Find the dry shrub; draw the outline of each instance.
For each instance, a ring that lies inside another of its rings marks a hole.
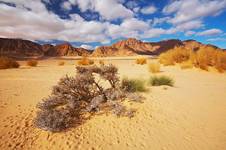
[[[99,64],[101,65],[105,65],[105,62],[103,60],[99,60]]]
[[[217,53],[217,55],[215,64],[215,68],[220,72],[224,72],[226,69],[226,52],[225,51],[221,51]]]
[[[66,63],[63,61],[62,61],[58,62],[59,67],[60,66],[62,66]]]
[[[126,99],[129,94],[120,87],[118,74],[118,70],[115,66],[111,65],[103,65],[99,66],[94,65],[90,66],[76,66],[77,72],[76,76],[72,77],[68,77],[68,76],[61,78],[57,85],[53,87],[52,93],[49,97],[42,100],[42,102],[38,103],[37,107],[39,110],[35,119],[34,120],[34,124],[39,128],[50,131],[54,132],[58,132],[66,129],[75,125],[83,123],[87,118],[84,116],[91,116],[100,111],[109,111],[113,112],[116,116],[122,116],[133,117],[134,113],[134,110],[130,110],[123,106],[121,102]],[[141,97],[137,95],[131,95],[133,102],[139,101]],[[110,87],[103,87],[100,83],[104,81],[110,82]],[[99,77],[96,79],[97,75]]]
[[[226,69],[226,52],[224,51],[218,50],[214,48],[210,47],[205,47],[207,48],[203,48],[198,51],[197,51],[194,63],[196,67],[198,67],[204,70],[208,70],[208,68],[209,66],[214,67],[220,72],[224,72]]]
[[[28,66],[35,67],[37,66],[38,62],[37,60],[28,60],[27,63]]]
[[[208,67],[212,67],[216,68],[219,72],[224,72],[226,69],[226,52],[209,46],[203,46],[205,47],[201,47],[198,51],[194,52],[195,51],[185,49],[183,48],[179,48],[177,47],[173,49],[161,54],[159,57],[159,62],[164,65],[173,65],[176,63],[182,63],[181,66],[182,69],[191,68],[192,66],[193,65],[198,68],[205,70],[208,70]]]
[[[180,65],[180,68],[183,69],[188,69],[193,68],[193,65],[191,61],[184,61],[186,62],[182,62]]]
[[[20,68],[18,67],[20,66],[19,63],[14,60],[14,59],[6,57],[0,57],[0,69],[16,68]]]
[[[191,53],[192,52],[188,50],[183,48],[177,47],[173,49],[161,54],[159,57],[159,62],[164,65],[166,66],[169,65],[174,65],[176,63],[181,63],[181,62],[189,60]]]
[[[147,58],[141,57],[143,58],[137,58],[136,60],[136,64],[138,64],[142,65],[147,63]]]
[[[148,67],[149,72],[153,73],[157,73],[160,72],[160,64],[158,63],[150,63],[149,62]]]
[[[79,60],[78,60],[77,64],[80,65],[90,65],[94,64],[94,61],[90,59],[87,57],[83,57]]]

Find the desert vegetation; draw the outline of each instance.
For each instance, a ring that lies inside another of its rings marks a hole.
[[[193,68],[193,65],[191,61],[185,61],[181,63],[180,66],[181,69],[188,69]]]
[[[57,63],[59,64],[57,65],[61,66],[65,65],[65,62],[63,61],[61,61]]]
[[[6,57],[1,56],[0,59],[0,69],[16,68],[19,68],[20,64],[19,66],[19,63],[14,60],[14,59]]]
[[[154,76],[150,77],[149,82],[150,85],[155,86],[159,86],[164,85],[173,86],[174,84],[174,80],[171,78],[167,76],[163,75],[159,76]]]
[[[38,65],[38,61],[36,60],[28,60],[27,63],[28,66],[35,67]]]
[[[124,91],[131,92],[143,92],[147,91],[147,90],[145,86],[145,81],[141,79],[129,79],[126,77],[124,77],[121,82],[121,87]]]
[[[87,65],[91,65],[94,64],[94,61],[90,59],[87,57],[82,57],[81,59],[77,61],[77,64],[80,65],[85,65],[83,66]]]
[[[132,84],[129,84],[129,88],[124,84],[120,85],[120,80],[118,76],[118,70],[115,66],[111,65],[102,65],[99,67],[95,65],[91,66],[77,66],[76,68],[77,72],[76,76],[72,77],[66,76],[60,79],[57,85],[53,87],[52,93],[49,97],[45,98],[41,102],[36,105],[39,110],[36,117],[34,121],[35,125],[39,128],[50,131],[55,132],[61,131],[73,126],[83,123],[87,118],[84,116],[91,116],[100,111],[109,111],[118,116],[122,116],[133,117],[135,110],[133,109],[127,109],[122,103],[126,98],[132,101],[140,102],[143,98],[142,96],[133,92],[140,91],[143,87],[143,82],[137,81],[132,81]],[[106,80],[109,84],[108,88],[105,88],[101,83]]]
[[[217,69],[220,72],[224,72],[226,69],[226,52],[215,48],[213,47],[203,47],[196,51],[189,50],[182,47],[177,47],[173,49],[161,54],[159,57],[159,62],[163,64],[164,65],[173,65],[177,63],[182,63],[181,66],[182,69],[191,68],[194,66],[201,69],[206,70],[208,70],[209,67],[213,67]]]
[[[105,64],[104,60],[99,60],[99,64],[101,65],[105,65]]]
[[[160,72],[160,64],[158,63],[150,63],[149,62],[148,67],[149,72],[153,73],[157,73]]]
[[[137,58],[136,60],[136,64],[143,65],[147,63],[147,58],[141,57],[143,58]]]

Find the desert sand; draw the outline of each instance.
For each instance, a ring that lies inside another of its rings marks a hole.
[[[172,87],[159,86],[161,87],[149,87],[149,91],[142,94],[146,99],[141,103],[134,103],[130,106],[138,110],[132,119],[124,117],[119,118],[111,114],[103,114],[95,116],[77,128],[72,128],[67,131],[58,133],[52,133],[35,128],[32,122],[36,111],[35,105],[43,98],[48,96],[51,91],[51,87],[56,84],[59,78],[67,74],[70,75],[75,75],[75,60],[65,60],[65,66],[58,66],[57,64],[60,60],[55,59],[39,60],[38,67],[27,67],[24,61],[20,61],[21,67],[18,69],[12,69],[0,70],[0,150],[14,149],[33,150],[43,150],[47,149],[60,150],[74,149],[89,150],[128,150],[143,150],[222,150],[226,149],[226,73],[221,74],[213,71],[209,72],[196,69],[190,69],[182,70],[177,66],[161,67],[160,75],[168,75],[174,78],[176,86]],[[134,77],[148,79],[152,74],[148,72],[147,65],[136,65],[134,60],[126,59],[107,60],[119,67],[119,76]]]

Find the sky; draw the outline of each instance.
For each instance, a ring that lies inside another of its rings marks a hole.
[[[19,38],[26,39],[38,42],[42,44],[47,43],[58,44],[64,42],[70,42],[73,46],[91,49],[101,45],[109,45],[119,40],[129,38],[135,38],[147,42],[152,42],[170,39],[178,39],[182,40],[193,39],[206,44],[212,44],[222,48],[226,49],[226,0],[0,0],[0,37],[9,38]]]

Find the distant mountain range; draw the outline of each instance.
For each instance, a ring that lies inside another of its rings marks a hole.
[[[203,44],[194,40],[190,40],[182,41],[177,39],[173,39],[156,42],[143,42],[134,38],[129,38],[125,40],[118,41],[110,46],[101,46],[92,51],[87,49],[74,47],[69,43],[63,43],[55,46],[50,44],[41,45],[37,43],[27,40],[20,39],[16,39],[0,38],[0,55],[20,58],[23,57],[32,57],[55,56],[53,57],[60,56],[92,56],[96,57],[115,56],[121,56],[144,55],[157,55],[161,53],[174,48],[175,47],[182,47],[187,49],[191,49],[195,51],[201,48],[209,47],[222,50],[216,46]]]

